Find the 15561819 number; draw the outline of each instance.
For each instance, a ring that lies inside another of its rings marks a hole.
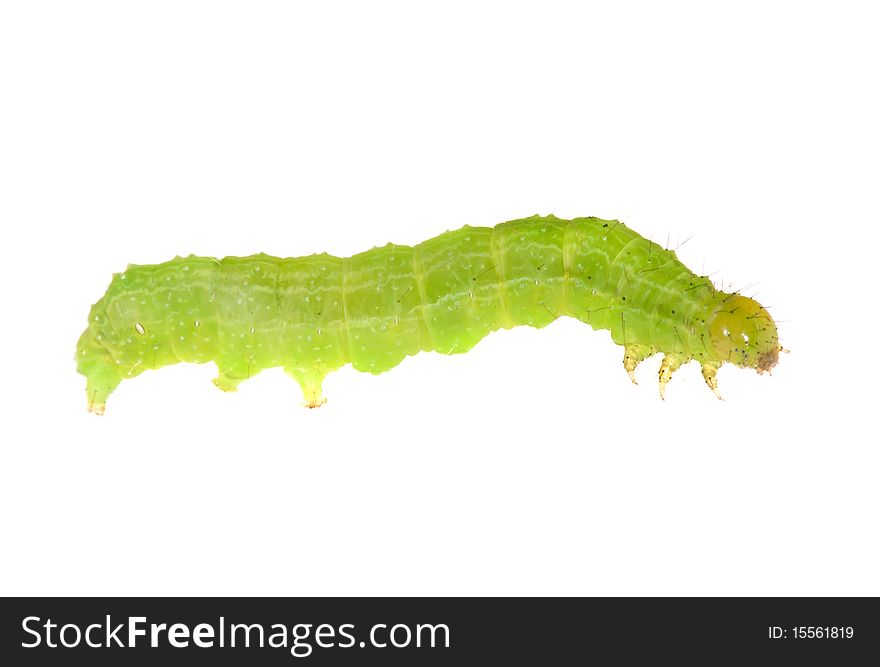
[[[850,626],[795,626],[790,628],[791,636],[796,639],[851,639],[854,635],[854,629]]]

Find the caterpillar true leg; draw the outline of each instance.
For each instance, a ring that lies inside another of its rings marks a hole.
[[[673,353],[664,355],[658,374],[659,378],[659,390],[661,399],[665,400],[665,394],[666,386],[669,382],[674,372],[684,363],[689,359],[686,356]]]
[[[655,350],[650,346],[637,344],[625,345],[625,350],[623,364],[633,384],[638,384],[634,375],[634,371],[641,362],[654,354]]]
[[[723,400],[718,388],[718,384],[716,376],[717,374],[717,366],[705,362],[702,367],[702,374],[708,387],[712,390],[715,395],[719,400]]]

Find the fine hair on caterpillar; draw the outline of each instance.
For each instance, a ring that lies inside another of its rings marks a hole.
[[[508,221],[491,228],[466,226],[412,246],[389,244],[344,259],[324,254],[281,259],[263,254],[244,257],[179,257],[158,265],[132,265],[114,277],[104,296],[91,307],[88,327],[78,341],[76,357],[79,372],[86,376],[89,410],[102,414],[108,397],[123,380],[176,362],[217,363],[216,386],[228,392],[266,368],[281,367],[300,383],[308,408],[323,404],[322,383],[327,374],[349,363],[357,370],[378,374],[393,368],[409,355],[428,350],[447,354],[466,352],[492,331],[523,325],[541,328],[563,315],[610,332],[613,341],[624,348],[623,366],[634,383],[636,366],[655,353],[664,354],[658,375],[661,398],[674,372],[690,360],[699,361],[706,384],[720,398],[716,373],[725,362],[762,373],[773,369],[781,349],[774,320],[760,303],[739,293],[718,290],[707,276],[694,275],[670,250],[644,238],[618,221],[589,217],[564,220],[551,215]]]

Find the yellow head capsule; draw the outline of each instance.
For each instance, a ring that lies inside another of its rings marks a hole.
[[[709,324],[710,338],[719,361],[732,363],[741,367],[754,368],[760,373],[771,370],[777,362],[780,349],[776,325],[766,309],[753,299],[738,295],[731,295],[720,303]]]

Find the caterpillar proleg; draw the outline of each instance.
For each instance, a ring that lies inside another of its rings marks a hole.
[[[699,361],[707,385],[719,398],[716,371],[725,362],[764,373],[776,365],[780,348],[776,326],[766,309],[748,297],[718,290],[707,277],[694,275],[671,251],[647,240],[618,221],[589,217],[564,220],[551,215],[512,220],[491,228],[466,226],[412,246],[389,244],[344,259],[325,254],[283,259],[263,254],[219,259],[191,255],[155,265],[132,265],[114,277],[105,295],[90,309],[89,325],[77,345],[78,371],[86,376],[88,409],[101,415],[108,397],[122,380],[177,362],[217,363],[216,386],[228,392],[266,368],[282,366],[301,386],[309,408],[323,404],[322,381],[327,374],[349,363],[360,372],[383,373],[421,350],[449,354],[466,352],[492,331],[523,325],[540,328],[563,316],[576,318],[596,329],[609,329],[613,341],[624,348],[623,366],[634,383],[638,363],[657,353],[665,354],[659,372],[661,398],[674,371],[691,360]]]

